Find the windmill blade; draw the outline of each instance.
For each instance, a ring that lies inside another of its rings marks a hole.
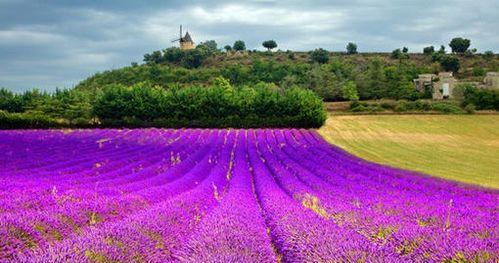
[[[175,39],[177,40],[173,40],[170,42],[174,42],[182,40],[180,39]]]

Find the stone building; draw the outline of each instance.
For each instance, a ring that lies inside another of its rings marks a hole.
[[[452,97],[452,94],[455,87],[458,82],[454,77],[452,72],[442,72],[440,73],[439,73],[436,80],[434,81],[433,86],[432,98],[438,100],[444,99],[448,99]]]
[[[457,83],[457,81],[453,76],[452,72],[442,72],[437,75],[435,74],[422,74],[417,77],[419,78],[414,80],[417,91],[423,91],[427,88],[432,88],[432,98],[438,100],[452,98],[452,92],[454,88]]]
[[[414,83],[418,91],[423,92],[428,88],[432,88],[433,84],[433,82],[436,78],[437,76],[434,74],[420,74],[417,79],[414,79]]]
[[[436,100],[449,99],[453,99],[453,91],[457,84],[470,84],[483,89],[499,89],[499,72],[488,72],[482,83],[472,82],[467,82],[459,81],[453,77],[452,72],[442,72],[437,75],[435,74],[420,74],[417,79],[414,79],[414,83],[418,91],[423,92],[428,88],[432,88],[432,98]]]
[[[483,83],[483,88],[490,89],[499,89],[499,72],[488,72],[485,77]]]

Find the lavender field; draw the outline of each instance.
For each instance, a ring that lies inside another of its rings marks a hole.
[[[366,162],[326,143],[315,131],[291,129],[275,130],[144,129],[126,130],[58,130],[0,131],[0,262],[342,262],[426,262],[458,261],[499,262],[498,191],[461,184]]]

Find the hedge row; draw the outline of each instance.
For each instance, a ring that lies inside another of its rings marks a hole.
[[[295,88],[283,90],[264,84],[241,88],[234,88],[223,78],[217,80],[215,85],[211,87],[197,87],[181,88],[175,87],[168,89],[157,87],[152,87],[146,84],[138,84],[131,87],[119,85],[106,86],[96,100],[93,109],[94,114],[102,121],[104,125],[135,126],[190,127],[321,127],[328,117],[321,99],[311,91]]]
[[[425,100],[409,101],[401,100],[399,101],[390,101],[368,102],[352,102],[350,106],[350,112],[374,112],[393,111],[402,113],[405,112],[438,112],[448,114],[462,114],[466,111],[462,109],[456,101],[435,101]]]
[[[0,110],[0,129],[13,129],[36,128],[66,127],[65,123],[58,121],[57,120],[44,115],[29,113],[11,113],[4,111]]]

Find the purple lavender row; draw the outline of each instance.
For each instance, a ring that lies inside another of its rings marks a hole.
[[[51,240],[43,235],[47,232],[56,232],[59,240],[73,233],[70,231],[76,228],[81,231],[81,228],[96,224],[101,221],[109,220],[114,217],[118,218],[122,215],[137,209],[142,209],[154,202],[157,197],[156,201],[161,201],[169,194],[181,192],[182,186],[186,187],[190,187],[189,181],[183,181],[173,185],[168,186],[174,191],[167,191],[163,188],[157,187],[144,187],[144,192],[132,195],[124,195],[115,200],[104,197],[96,196],[95,200],[82,200],[79,202],[68,202],[61,206],[55,207],[54,211],[49,211],[41,213],[32,213],[22,218],[8,214],[2,216],[5,218],[1,220],[4,224],[1,229],[10,229],[14,228],[16,231],[7,236],[16,237],[17,232],[28,233],[37,244],[43,244]],[[182,167],[182,170],[176,169],[177,175],[182,175],[186,174],[187,170],[195,166],[193,161],[186,160],[185,162],[177,167]],[[62,215],[64,220],[60,220],[58,215]],[[70,224],[60,223],[69,220]],[[205,152],[210,148],[205,146]],[[36,228],[43,228],[42,232]],[[212,136],[214,140],[218,137]]]
[[[248,165],[247,150],[248,145],[247,131],[242,131],[238,140],[233,163],[233,174],[226,194],[222,197],[216,188],[214,194],[220,203],[199,225],[181,250],[176,253],[181,261],[186,262],[276,262],[277,257],[273,250],[270,238],[262,215],[262,211],[257,202],[251,178],[252,168]]]
[[[48,204],[42,202],[46,201],[54,203],[60,199],[73,200],[81,199],[88,200],[92,198],[96,195],[95,191],[99,191],[99,195],[103,195],[101,190],[106,187],[106,179],[110,178],[106,173],[90,177],[98,182],[89,187],[73,180],[73,183],[68,186],[61,185],[60,180],[53,180],[46,182],[48,183],[39,182],[37,187],[29,187],[30,191],[29,194],[22,190],[18,195],[23,198],[16,198],[16,202],[8,201],[8,205],[15,208],[16,203],[25,205],[29,203],[31,207],[38,208],[46,208]],[[138,180],[138,174],[146,174],[145,177],[149,177],[149,174],[146,173],[147,169],[142,170],[138,173],[127,170],[129,169],[123,170],[120,169],[123,175],[123,172]],[[113,172],[112,175],[117,176],[123,181],[123,176],[115,175],[118,174],[117,172]],[[11,196],[17,194],[11,190],[7,192]],[[157,171],[163,171],[156,166],[153,168]],[[118,182],[114,182],[114,187],[118,186]],[[69,194],[65,192],[66,188],[69,188]],[[144,156],[147,158],[154,158],[154,156]],[[78,187],[75,187],[74,183],[78,183]],[[4,211],[8,211],[4,205]],[[171,163],[169,159],[167,163]],[[103,175],[107,175],[105,179]],[[165,155],[168,153],[162,153]]]
[[[38,131],[0,131],[0,182],[5,183],[0,186],[0,235],[5,238],[0,241],[0,261],[24,262],[137,261],[157,262],[174,261],[237,261],[254,262],[353,261],[382,262],[498,261],[497,192],[429,177],[364,161],[328,144],[313,131],[299,130],[179,130],[139,129],[122,131],[118,130]],[[105,158],[110,161],[96,168],[91,166]],[[164,151],[176,152],[166,158]],[[59,153],[50,157],[47,152]]]
[[[120,221],[105,223],[96,228],[89,229],[84,236],[76,236],[72,239],[64,241],[54,246],[34,250],[27,254],[20,255],[17,259],[28,262],[85,261],[99,259],[110,261],[115,260],[127,262],[132,261],[161,262],[176,260],[172,252],[177,248],[182,245],[198,223],[215,207],[220,203],[214,195],[214,189],[225,189],[228,183],[226,176],[230,171],[229,163],[231,150],[235,140],[234,131],[230,133],[221,147],[215,150],[220,153],[212,157],[211,162],[203,162],[194,174],[200,176],[198,183],[184,189],[183,193],[171,199],[164,200],[146,209],[132,214]],[[207,178],[202,179],[204,166],[215,164]],[[222,191],[219,196],[224,196]]]
[[[362,236],[346,229],[340,227],[333,222],[325,219],[321,214],[314,209],[310,209],[294,200],[289,191],[283,190],[281,178],[283,169],[271,168],[265,157],[269,159],[270,155],[259,152],[268,146],[263,136],[264,131],[259,130],[254,133],[250,131],[250,139],[255,143],[249,149],[250,160],[255,172],[255,181],[257,194],[265,211],[269,223],[270,231],[279,254],[281,254],[285,261],[302,262],[320,262],[329,261],[338,262],[371,261],[402,262],[402,260],[382,248],[370,243]],[[309,207],[314,208],[314,204],[312,200]]]
[[[334,193],[332,198],[338,199],[337,204],[331,204],[334,217],[346,214],[351,218],[355,218],[355,224],[359,231],[370,233],[374,237],[392,241],[396,251],[409,257],[421,257],[417,260],[428,261],[432,259],[437,261],[464,256],[468,258],[483,257],[483,251],[494,251],[493,243],[496,217],[492,210],[496,208],[493,203],[489,203],[489,209],[482,209],[483,204],[454,209],[453,203],[446,202],[446,198],[439,200],[432,196],[421,202],[423,194],[418,193],[398,191],[394,194],[390,194],[386,191],[380,192],[379,188],[371,190],[357,184],[346,183],[342,185],[338,185],[341,176],[337,176],[332,187],[312,181],[313,177],[307,176],[305,181],[312,184],[318,192],[325,193],[329,192]],[[300,159],[300,165],[305,166],[316,173],[320,170],[317,166],[324,167],[316,157],[308,161],[306,155],[301,155],[302,151],[291,150],[287,155]],[[451,222],[458,218],[462,220],[459,226]],[[326,196],[323,201],[325,206],[331,202]],[[483,232],[492,237],[483,238]],[[302,177],[308,172],[297,173]],[[432,248],[438,245],[439,252]],[[345,187],[350,187],[349,191],[344,191]],[[426,222],[428,217],[433,222]],[[291,160],[286,163],[296,163]],[[363,182],[370,181],[364,178]],[[478,223],[477,218],[481,219]]]

